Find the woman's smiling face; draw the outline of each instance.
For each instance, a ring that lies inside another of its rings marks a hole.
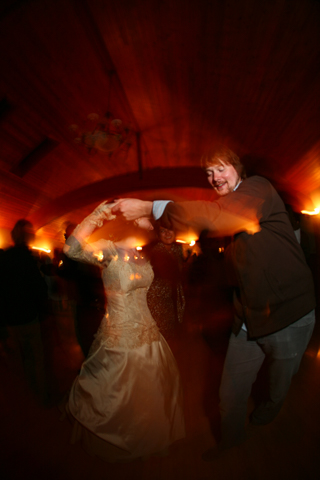
[[[206,172],[209,183],[210,183],[219,196],[224,196],[234,191],[234,190],[240,181],[240,177],[233,165],[226,163],[220,159],[219,162],[206,168]]]
[[[175,232],[171,230],[167,229],[163,227],[160,227],[159,232],[159,237],[162,243],[163,243],[166,245],[171,245],[175,240]]]

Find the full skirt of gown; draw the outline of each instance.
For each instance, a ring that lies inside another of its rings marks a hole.
[[[161,336],[159,340],[132,350],[109,348],[103,345],[83,363],[80,373],[73,385],[69,398],[68,410],[76,420],[74,427],[74,441],[80,438],[85,450],[110,462],[131,460],[155,454],[159,454],[175,441],[185,437],[182,391],[179,374],[175,360],[165,339]]]
[[[182,439],[185,434],[181,380],[176,362],[166,341],[160,333],[147,305],[147,291],[153,279],[153,273],[149,262],[128,261],[121,251],[116,250],[112,242],[106,241],[98,245],[92,245],[86,249],[74,241],[68,255],[89,262],[98,262],[96,252],[100,252],[102,276],[107,296],[107,310],[96,335],[88,356],[72,386],[67,407],[74,420],[73,441],[80,439],[85,449],[90,453],[110,462],[124,462],[139,458],[161,453],[177,440]]]

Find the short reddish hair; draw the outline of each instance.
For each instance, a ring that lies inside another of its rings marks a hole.
[[[239,158],[232,150],[227,147],[219,145],[212,148],[208,150],[202,155],[201,160],[201,166],[204,170],[211,166],[216,165],[223,162],[223,163],[228,164],[233,166],[239,175],[241,179],[245,179],[246,177],[245,167],[244,167]]]

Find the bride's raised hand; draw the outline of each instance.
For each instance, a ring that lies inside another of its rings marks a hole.
[[[112,208],[113,208],[115,204],[113,203],[109,203],[108,199],[107,201],[102,202],[93,212],[93,214],[94,214],[100,218],[100,220],[112,220],[112,219],[116,218],[116,215],[112,213]]]
[[[147,230],[153,230],[154,228],[152,224],[149,219],[150,218],[144,217],[140,217],[134,221],[134,224],[140,228]]]

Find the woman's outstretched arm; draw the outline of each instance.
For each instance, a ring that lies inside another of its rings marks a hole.
[[[88,216],[76,227],[66,242],[63,248],[63,252],[69,257],[81,261],[92,263],[96,263],[94,249],[87,245],[85,241],[93,233],[96,228],[101,228],[105,220],[111,220],[117,217],[111,212],[114,203],[111,204],[106,201],[102,203]]]

